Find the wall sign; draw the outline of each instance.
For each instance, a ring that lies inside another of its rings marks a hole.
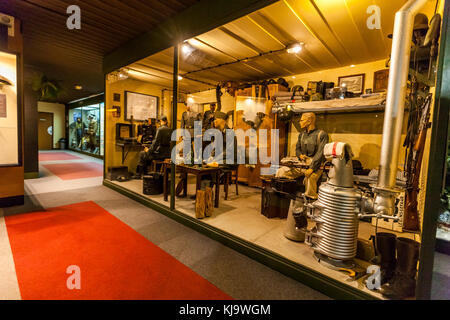
[[[149,119],[149,118],[156,119],[158,107],[159,99],[157,96],[148,95],[144,94],[127,91],[125,91],[125,111],[124,109],[125,116],[125,120],[131,120],[131,116],[136,121],[143,121]]]

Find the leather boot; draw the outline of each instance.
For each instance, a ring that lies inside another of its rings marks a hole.
[[[132,175],[132,179],[142,179],[142,169],[143,169],[141,165],[138,165],[136,169],[136,173],[133,177]]]
[[[397,263],[394,276],[391,281],[381,287],[381,293],[385,296],[392,299],[402,299],[415,296],[416,280],[417,265],[419,257],[419,250],[420,244],[417,242],[411,239],[399,237],[397,240]]]
[[[381,286],[391,280],[394,275],[396,264],[396,235],[391,233],[386,233],[382,232],[376,234],[376,244],[377,254],[380,260],[381,274]]]

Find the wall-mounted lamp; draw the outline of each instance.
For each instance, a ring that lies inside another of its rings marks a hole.
[[[302,51],[304,46],[304,43],[302,42],[298,43],[293,43],[288,46],[287,47],[286,49],[288,53],[292,54],[296,54]]]
[[[84,88],[80,85],[75,85],[74,88],[76,90],[81,90]]]

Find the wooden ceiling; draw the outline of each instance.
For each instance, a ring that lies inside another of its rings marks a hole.
[[[407,0],[282,0],[276,3],[187,41],[195,50],[188,54],[180,53],[180,73],[184,78],[179,84],[181,90],[188,92],[206,90],[219,82],[228,80],[249,81],[273,78],[353,65],[388,58],[392,41],[387,36],[392,33],[395,13]],[[172,78],[173,50],[169,49],[128,66],[131,77],[171,88]],[[381,8],[381,29],[370,30],[367,26],[367,20],[369,16],[366,12],[368,6],[376,4]],[[288,54],[285,49],[292,42],[304,42],[304,48],[299,54]],[[422,12],[431,18],[436,2],[430,0]]]
[[[23,24],[24,44],[24,63],[30,70],[43,72],[48,76],[60,81],[65,90],[58,100],[65,103],[72,100],[88,96],[94,93],[102,92],[104,88],[104,78],[102,70],[102,62],[103,56],[141,34],[151,29],[156,25],[197,2],[199,0],[129,0],[125,1],[112,0],[0,0],[0,12],[13,16],[21,20]],[[81,9],[81,30],[69,30],[66,26],[66,21],[69,15],[65,12],[70,5],[78,5]],[[83,86],[83,90],[79,91],[74,90],[75,83]]]

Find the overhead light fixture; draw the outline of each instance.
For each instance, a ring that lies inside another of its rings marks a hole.
[[[129,76],[128,71],[127,69],[120,69],[119,73],[118,74],[118,78],[119,80],[123,80],[128,79]]]
[[[183,77],[180,75],[178,75],[178,79],[179,81],[183,80]]]
[[[195,50],[188,42],[184,42],[181,47],[181,50],[184,56],[188,56]]]
[[[190,104],[194,104],[195,102],[194,98],[190,97],[187,98],[187,103]]]
[[[289,45],[286,49],[288,53],[292,54],[296,54],[302,51],[304,44],[305,43],[302,42],[298,43],[293,43]]]
[[[356,66],[353,64],[349,66],[352,68]]]
[[[201,44],[201,42],[194,38],[193,38],[191,39],[190,39],[187,41],[190,45],[195,46],[200,46]]]
[[[84,88],[80,85],[75,85],[74,88],[76,90],[81,90]]]

